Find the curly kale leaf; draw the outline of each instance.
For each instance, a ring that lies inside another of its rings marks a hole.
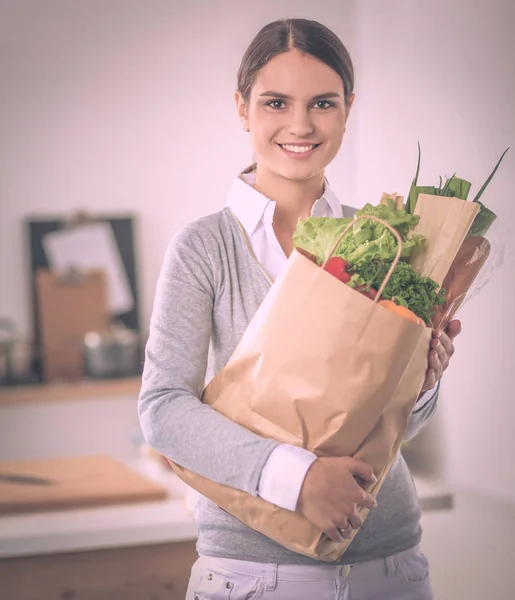
[[[395,298],[397,302],[406,306],[421,318],[429,326],[434,307],[442,304],[445,300],[445,292],[442,288],[438,292],[438,284],[433,280],[427,277],[422,277],[406,262],[400,261],[396,267],[382,294],[382,298],[387,299]],[[376,289],[380,287],[393,261],[385,261],[372,259],[358,264],[353,267],[354,272],[359,275],[362,281],[356,283],[362,283]]]

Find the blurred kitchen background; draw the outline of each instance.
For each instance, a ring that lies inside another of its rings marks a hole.
[[[252,160],[251,148],[236,116],[233,99],[237,68],[246,45],[263,24],[286,15],[318,19],[340,35],[355,61],[356,99],[342,150],[327,175],[343,202],[355,206],[378,202],[383,191],[406,195],[416,167],[417,141],[422,145],[420,183],[430,185],[454,173],[473,182],[472,194],[482,184],[504,149],[515,143],[515,3],[511,0],[366,0],[281,1],[271,2],[136,0],[0,0],[0,474],[16,468],[19,481],[0,480],[0,598],[7,600],[159,600],[183,598],[189,569],[195,557],[191,509],[194,499],[141,440],[136,412],[142,349],[145,343],[156,281],[165,249],[175,232],[189,221],[221,209],[233,177]],[[457,352],[444,378],[437,416],[422,434],[403,449],[414,475],[423,508],[423,547],[429,557],[437,600],[513,599],[515,574],[510,562],[515,549],[515,397],[513,379],[515,348],[515,263],[508,244],[504,265],[483,292],[462,309],[463,332],[456,342]],[[515,161],[513,147],[483,199],[511,233],[515,217]],[[58,479],[60,495],[51,486]]]

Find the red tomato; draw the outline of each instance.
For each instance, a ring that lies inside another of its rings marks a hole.
[[[344,283],[347,283],[351,278],[351,276],[346,270],[350,264],[347,261],[340,257],[331,257],[327,262],[324,268],[327,272],[331,274]]]

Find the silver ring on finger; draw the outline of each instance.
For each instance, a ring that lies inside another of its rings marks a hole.
[[[349,523],[347,526],[338,528],[339,532],[344,536],[348,534],[352,531],[352,525]]]

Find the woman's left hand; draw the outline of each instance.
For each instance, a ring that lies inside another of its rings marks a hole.
[[[428,364],[428,369],[421,393],[423,393],[433,388],[440,379],[449,365],[450,360],[455,351],[453,342],[456,337],[461,331],[461,322],[458,320],[453,320],[447,326],[444,331],[438,332],[433,330],[433,337],[431,341]]]

